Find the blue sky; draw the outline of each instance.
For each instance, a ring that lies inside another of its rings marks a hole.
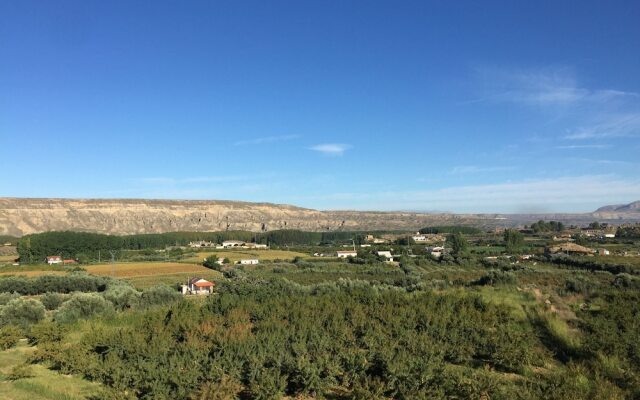
[[[588,211],[605,204],[640,200],[640,1],[445,2],[309,1],[172,1],[32,1],[0,2],[0,142],[2,146],[0,196],[31,197],[224,199],[286,203],[321,209],[402,210],[440,210],[460,212],[529,212]]]

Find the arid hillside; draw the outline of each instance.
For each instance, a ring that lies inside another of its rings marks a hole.
[[[117,234],[158,233],[176,231],[211,231],[240,230],[261,231],[281,229],[297,229],[309,231],[360,230],[412,230],[431,225],[453,224],[470,225],[489,228],[496,226],[513,226],[541,219],[554,219],[577,224],[594,220],[595,214],[501,215],[493,214],[426,214],[410,212],[321,211],[286,205],[224,201],[145,200],[111,199],[105,200],[0,198],[0,234],[19,236],[36,232],[69,230]],[[614,213],[607,213],[605,220],[620,222],[627,221],[625,214]]]

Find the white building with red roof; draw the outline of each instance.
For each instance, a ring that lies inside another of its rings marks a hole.
[[[201,278],[193,278],[189,280],[187,285],[182,286],[182,294],[188,294],[207,295],[213,293],[213,289],[216,283],[205,280]]]

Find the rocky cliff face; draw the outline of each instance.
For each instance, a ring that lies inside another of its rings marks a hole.
[[[416,230],[425,226],[442,225],[471,225],[489,229],[498,226],[518,226],[543,219],[562,221],[568,224],[582,225],[597,220],[616,224],[640,221],[640,213],[607,212],[580,214],[528,214],[524,215],[476,214],[429,214],[406,212],[321,211],[286,205],[222,201],[127,200],[123,199],[101,200],[0,198],[0,234],[21,236],[32,233],[69,230],[116,234],[159,233],[177,231],[216,231],[233,230],[266,231],[281,229],[296,229],[310,231]]]
[[[361,230],[417,229],[429,224],[459,221],[461,217],[448,214],[390,213],[376,212],[320,211],[285,205],[223,201],[115,200],[34,199],[2,198],[0,202],[0,233],[17,236],[33,233],[56,230],[86,231],[113,234],[157,233],[176,231],[213,231],[236,230],[262,231],[281,229],[297,229],[310,231]],[[464,218],[474,221],[478,218]]]

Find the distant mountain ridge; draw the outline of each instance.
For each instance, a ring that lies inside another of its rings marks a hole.
[[[12,198],[0,198],[0,235],[22,236],[33,233],[52,231],[65,231],[92,232],[121,235],[172,232],[180,231],[203,232],[234,230],[244,230],[258,232],[285,229],[294,229],[306,231],[362,231],[391,230],[414,231],[429,226],[448,225],[473,226],[489,230],[499,227],[520,227],[541,220],[551,220],[560,221],[567,225],[585,226],[594,221],[616,224],[640,222],[640,202],[612,207],[633,211],[605,211],[589,213],[480,214],[429,213],[406,211],[387,212],[342,210],[326,211],[303,208],[290,205],[233,201],[199,200],[106,199]]]
[[[609,205],[598,208],[595,212],[597,213],[602,212],[618,212],[623,213],[627,212],[636,213],[640,213],[640,200],[627,204]]]

